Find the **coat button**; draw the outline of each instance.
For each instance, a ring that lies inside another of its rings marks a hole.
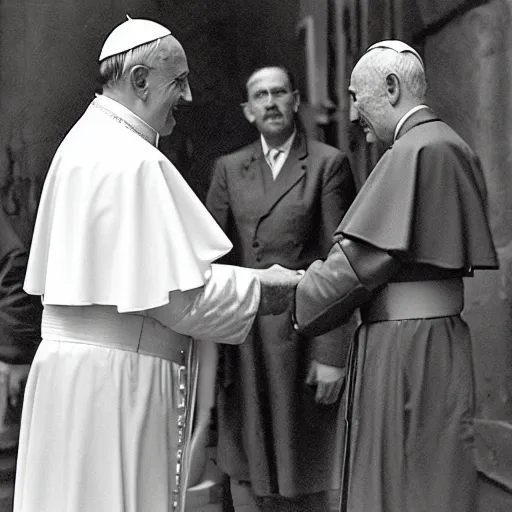
[[[253,241],[252,246],[255,248],[259,247],[260,244],[258,240],[254,240],[256,241]]]
[[[262,260],[262,256],[261,255],[257,255],[255,259],[256,259],[257,262],[260,262]]]

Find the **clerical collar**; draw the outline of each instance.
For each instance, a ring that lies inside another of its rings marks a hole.
[[[274,148],[282,152],[287,156],[289,153],[293,144],[294,139],[297,132],[295,128],[292,134],[282,145]],[[263,153],[266,156],[271,148],[270,148],[265,139],[263,135],[261,135],[261,141]]]
[[[97,108],[101,110],[112,118],[144,139],[152,145],[156,147],[158,146],[159,138],[159,133],[138,116],[126,107],[117,101],[104,95],[97,94],[92,104]]]
[[[407,113],[402,116],[396,126],[394,134],[394,138],[393,141],[396,141],[398,135],[400,130],[404,124],[413,114],[422,109],[428,108],[428,106],[423,104],[422,105],[418,105],[409,110]]]

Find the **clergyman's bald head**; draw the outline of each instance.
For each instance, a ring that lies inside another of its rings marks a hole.
[[[384,86],[386,78],[389,74],[393,74],[397,76],[401,83],[416,100],[424,102],[427,86],[425,72],[421,59],[411,47],[412,52],[406,51],[396,51],[395,49],[384,47],[371,47],[360,59],[355,66],[352,74],[357,79],[367,81],[376,81],[375,85],[380,84]],[[405,43],[401,43],[406,47]]]
[[[394,132],[398,122],[409,110],[425,103],[426,85],[425,73],[422,60],[416,52],[405,44],[399,41],[384,41],[370,48],[357,63],[351,75],[349,90],[352,99],[351,108],[351,119],[360,123],[365,133],[367,142],[373,142],[377,140],[385,144],[391,144],[394,137]]]

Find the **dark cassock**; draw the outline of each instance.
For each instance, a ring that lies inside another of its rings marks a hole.
[[[475,509],[477,475],[473,455],[474,383],[470,333],[460,314],[463,308],[463,277],[472,277],[474,269],[497,269],[498,263],[487,219],[485,182],[478,158],[467,144],[428,108],[422,108],[409,117],[402,126],[394,143],[383,155],[337,230],[337,239],[326,260],[313,263],[298,286],[296,296],[296,328],[304,334],[319,335],[348,319],[354,309],[360,307],[362,322],[355,336],[350,359],[347,422],[350,427],[345,459],[343,507],[352,512],[467,512]]]

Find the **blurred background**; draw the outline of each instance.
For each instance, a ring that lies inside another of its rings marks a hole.
[[[501,265],[499,272],[481,272],[467,282],[465,316],[472,329],[478,391],[477,456],[481,479],[481,511],[489,512],[512,511],[512,89],[512,0],[52,0],[0,0],[0,202],[24,242],[29,246],[41,188],[53,154],[59,143],[92,99],[96,88],[97,58],[105,36],[128,15],[155,20],[167,26],[183,45],[189,60],[193,104],[179,109],[177,129],[159,145],[202,200],[206,196],[213,159],[256,138],[241,112],[245,79],[257,66],[283,64],[296,75],[302,98],[301,117],[309,135],[348,151],[360,187],[381,153],[381,147],[366,145],[358,127],[350,125],[348,87],[351,68],[367,47],[380,39],[399,38],[413,45],[424,57],[429,85],[428,102],[478,153],[483,163],[489,196],[489,215]],[[19,411],[0,404],[3,425],[0,434],[0,511],[10,510]],[[205,477],[207,483],[191,491],[190,510],[222,511],[222,485]],[[4,384],[0,377],[0,403]]]

